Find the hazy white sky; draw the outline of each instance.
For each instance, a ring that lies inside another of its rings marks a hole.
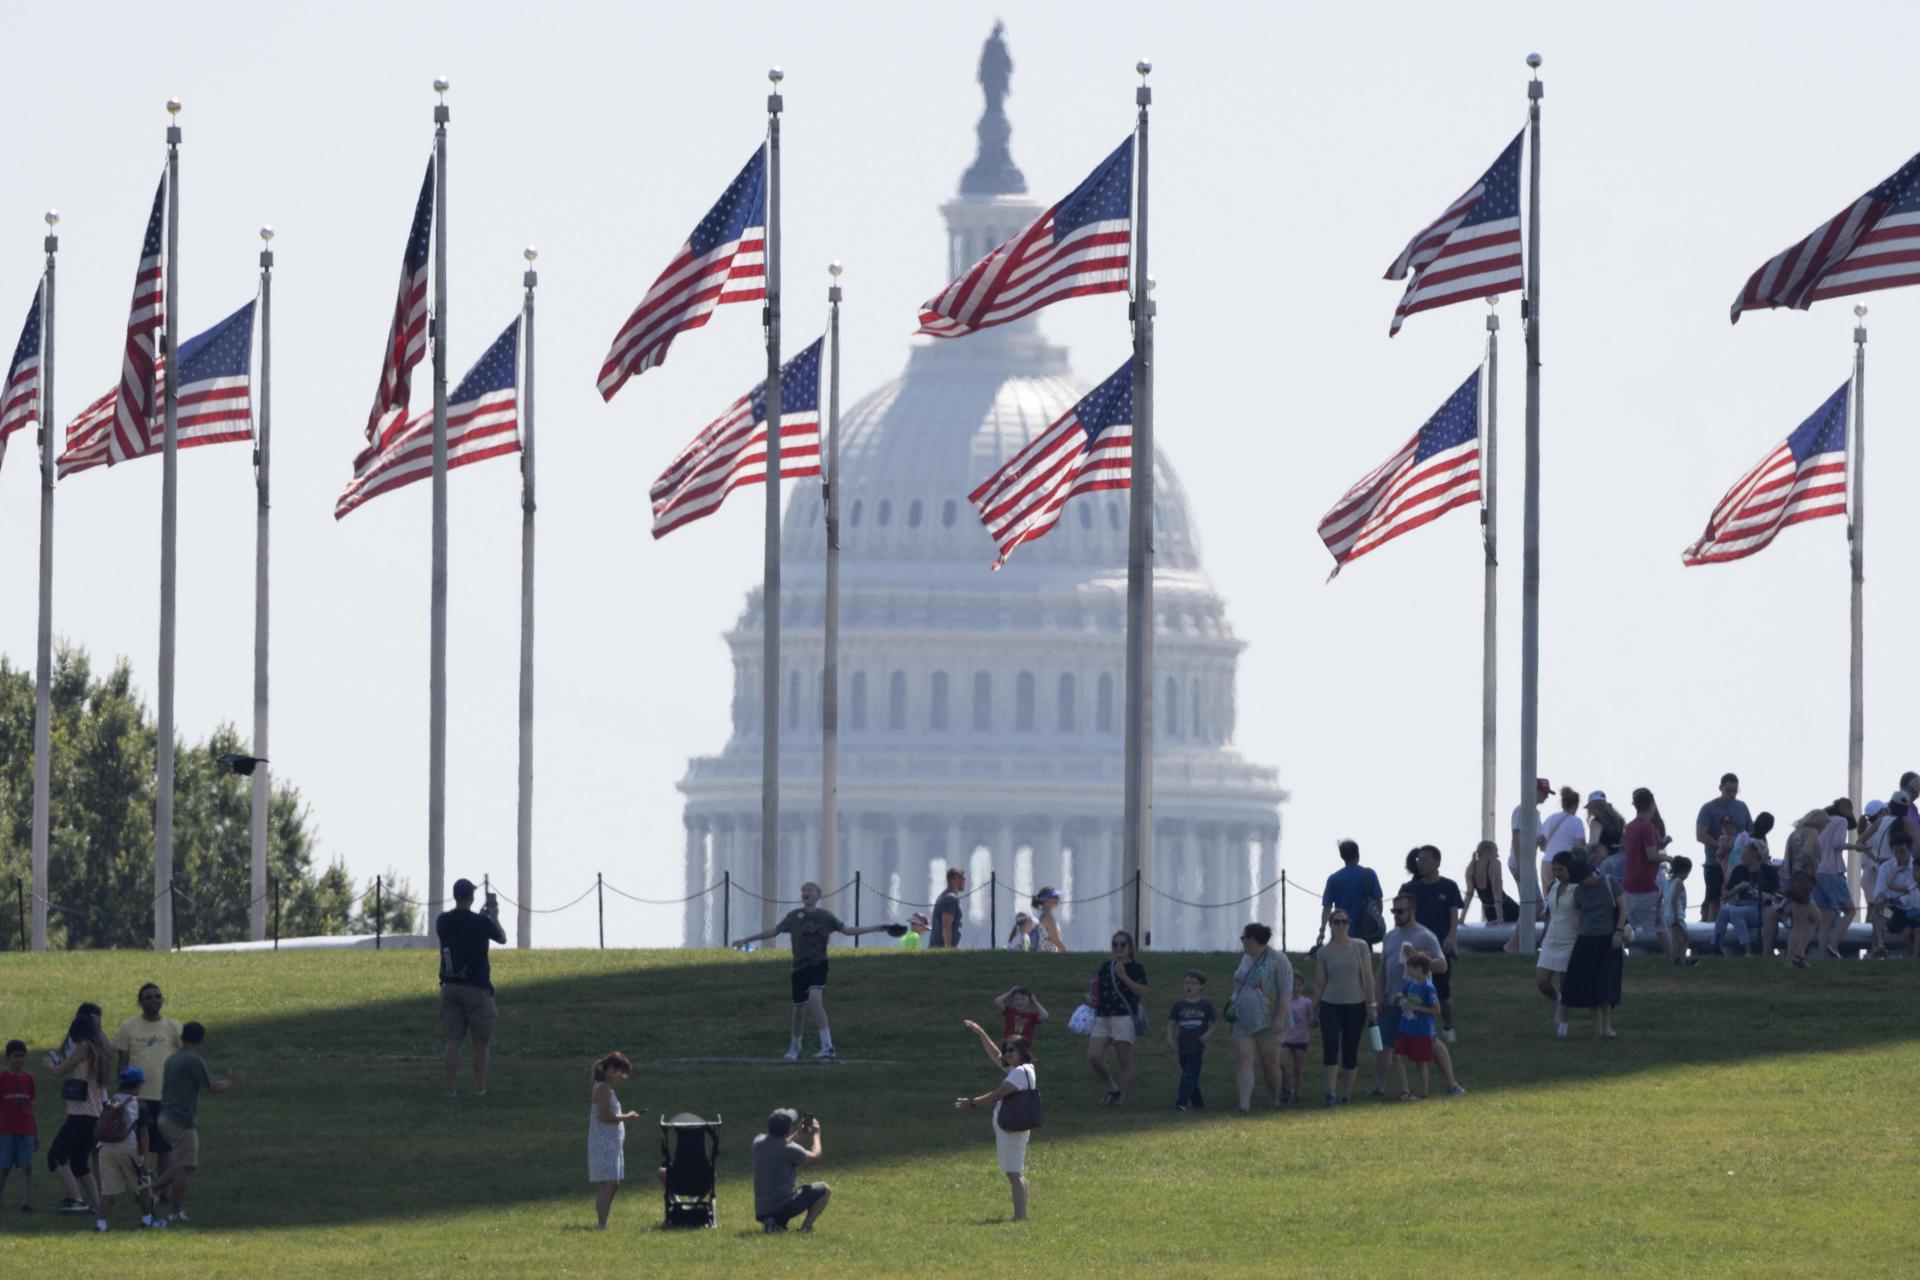
[[[939,204],[973,156],[979,43],[1001,15],[1014,57],[1013,150],[1037,199],[1056,199],[1131,128],[1135,57],[1155,60],[1154,260],[1160,306],[1157,436],[1191,493],[1210,569],[1241,637],[1239,745],[1282,771],[1285,866],[1316,881],[1348,833],[1382,866],[1413,842],[1437,842],[1457,870],[1478,831],[1480,558],[1472,513],[1458,512],[1323,583],[1330,562],[1313,528],[1346,486],[1397,447],[1482,356],[1483,304],[1418,315],[1388,341],[1397,287],[1379,277],[1405,240],[1477,177],[1525,120],[1526,52],[1545,54],[1542,772],[1583,789],[1651,786],[1681,824],[1729,767],[1783,820],[1845,789],[1847,586],[1842,522],[1793,529],[1755,560],[1684,571],[1678,557],[1724,489],[1845,379],[1852,359],[1847,301],[1727,323],[1727,307],[1750,271],[1898,167],[1914,151],[1908,7],[1856,4],[1848,24],[1806,24],[1801,6],[1637,4],[1576,11],[1485,4],[1434,24],[1426,6],[1108,4],[1096,24],[1074,5],[191,5],[163,25],[130,4],[18,14],[14,129],[0,199],[15,249],[0,256],[0,325],[10,345],[39,273],[40,212],[62,210],[57,417],[63,421],[114,383],[138,238],[164,154],[165,98],[185,99],[179,303],[184,337],[228,314],[254,292],[259,223],[276,225],[274,764],[312,803],[323,850],[365,877],[393,865],[424,891],[428,496],[424,484],[334,523],[378,370],[407,220],[431,143],[432,76],[451,76],[450,370],[456,379],[516,312],[523,245],[540,245],[541,552],[536,836],[540,901],[565,902],[601,872],[630,892],[677,897],[681,880],[680,773],[724,740],[731,674],[721,637],[759,573],[758,505],[746,502],[661,545],[651,541],[645,487],[692,433],[760,376],[754,309],[730,307],[607,407],[593,378],[617,324],[760,138],[768,65],[785,66],[786,329],[796,348],[816,331],[829,258],[846,260],[849,398],[899,371],[917,303],[945,281]],[[513,876],[518,471],[501,461],[453,478],[449,874]],[[1920,300],[1910,291],[1871,297],[1868,793],[1919,763],[1910,680],[1893,664],[1920,615],[1910,583],[1920,512],[1898,496],[1916,469],[1920,364],[1891,356],[1920,344]],[[244,446],[182,456],[178,717],[187,738],[250,719],[253,496]],[[59,489],[55,629],[104,660],[127,654],[150,701],[156,654],[159,463],[86,473]],[[1502,810],[1516,791],[1522,345],[1512,297],[1503,306]],[[0,483],[0,650],[32,664],[37,497],[29,441],[17,438]],[[1125,346],[1123,307],[1097,298],[1053,308],[1042,323],[1093,377]],[[609,941],[671,944],[679,916],[609,899]],[[544,922],[543,944],[588,937],[587,906]]]

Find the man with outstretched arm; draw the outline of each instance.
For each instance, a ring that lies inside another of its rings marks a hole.
[[[790,1045],[783,1057],[788,1061],[799,1060],[806,1015],[810,1011],[822,1045],[815,1059],[826,1061],[837,1060],[824,1002],[829,967],[827,953],[831,935],[836,932],[847,937],[887,931],[891,925],[880,924],[855,928],[843,924],[832,912],[818,906],[823,892],[818,885],[810,881],[801,887],[801,906],[788,913],[770,929],[732,941],[733,946],[769,940],[782,933],[791,935],[792,957],[791,986],[792,1006]]]

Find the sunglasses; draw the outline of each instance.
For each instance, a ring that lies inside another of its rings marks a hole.
[[[1345,924],[1350,922],[1350,918],[1345,915],[1335,915],[1330,918],[1332,923],[1341,924]]]

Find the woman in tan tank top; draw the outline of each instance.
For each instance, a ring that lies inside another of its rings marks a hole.
[[[1350,917],[1344,909],[1336,909],[1330,917],[1331,937],[1316,951],[1315,1005],[1322,1036],[1327,1106],[1350,1100],[1357,1068],[1359,1040],[1376,1008],[1370,945],[1350,935]]]

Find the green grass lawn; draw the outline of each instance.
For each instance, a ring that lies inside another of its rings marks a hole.
[[[37,1163],[34,1216],[18,1213],[17,1177],[0,1206],[0,1262],[9,1273],[228,1277],[605,1275],[628,1270],[669,1276],[983,1275],[998,1271],[1171,1276],[1603,1274],[1896,1274],[1912,1252],[1897,1226],[1914,1186],[1920,965],[1848,962],[1794,974],[1758,961],[1710,959],[1691,972],[1631,960],[1617,1041],[1555,1040],[1524,961],[1472,954],[1459,964],[1457,1067],[1471,1094],[1456,1100],[1236,1115],[1230,1048],[1217,1042],[1203,1082],[1214,1111],[1180,1116],[1171,1107],[1177,1071],[1154,1026],[1127,1111],[1106,1110],[1065,1020],[1096,961],[1086,956],[836,950],[831,1005],[841,1054],[891,1065],[662,1066],[692,1056],[776,1057],[785,1047],[786,956],[780,953],[561,951],[495,953],[501,1010],[490,1098],[440,1099],[433,955],[428,953],[78,954],[0,957],[0,1037],[26,1039],[40,1080],[43,1153],[62,1111],[40,1061],[82,998],[106,1006],[109,1034],[149,978],[165,986],[170,1016],[206,1022],[213,1068],[246,1067],[250,1083],[201,1104],[205,1167],[194,1183],[191,1228],[140,1235],[124,1199],[111,1234],[95,1238],[84,1217],[54,1217],[59,1184]],[[954,1095],[988,1090],[997,1078],[960,1019],[991,1020],[990,996],[1018,980],[1032,984],[1056,1015],[1039,1036],[1038,1068],[1049,1119],[1031,1145],[1032,1222],[1014,1226],[986,1115],[952,1111]],[[762,1236],[751,1220],[748,1146],[770,1108],[785,1103],[820,1114],[833,1202],[815,1235]],[[658,1112],[723,1113],[719,1231],[662,1233],[655,1184]],[[591,1058],[617,1047],[640,1066],[621,1100],[650,1119],[628,1127],[629,1180],[606,1233],[595,1232],[584,1154]],[[1147,954],[1158,1015],[1191,965],[1211,973],[1218,1003],[1231,957]]]

